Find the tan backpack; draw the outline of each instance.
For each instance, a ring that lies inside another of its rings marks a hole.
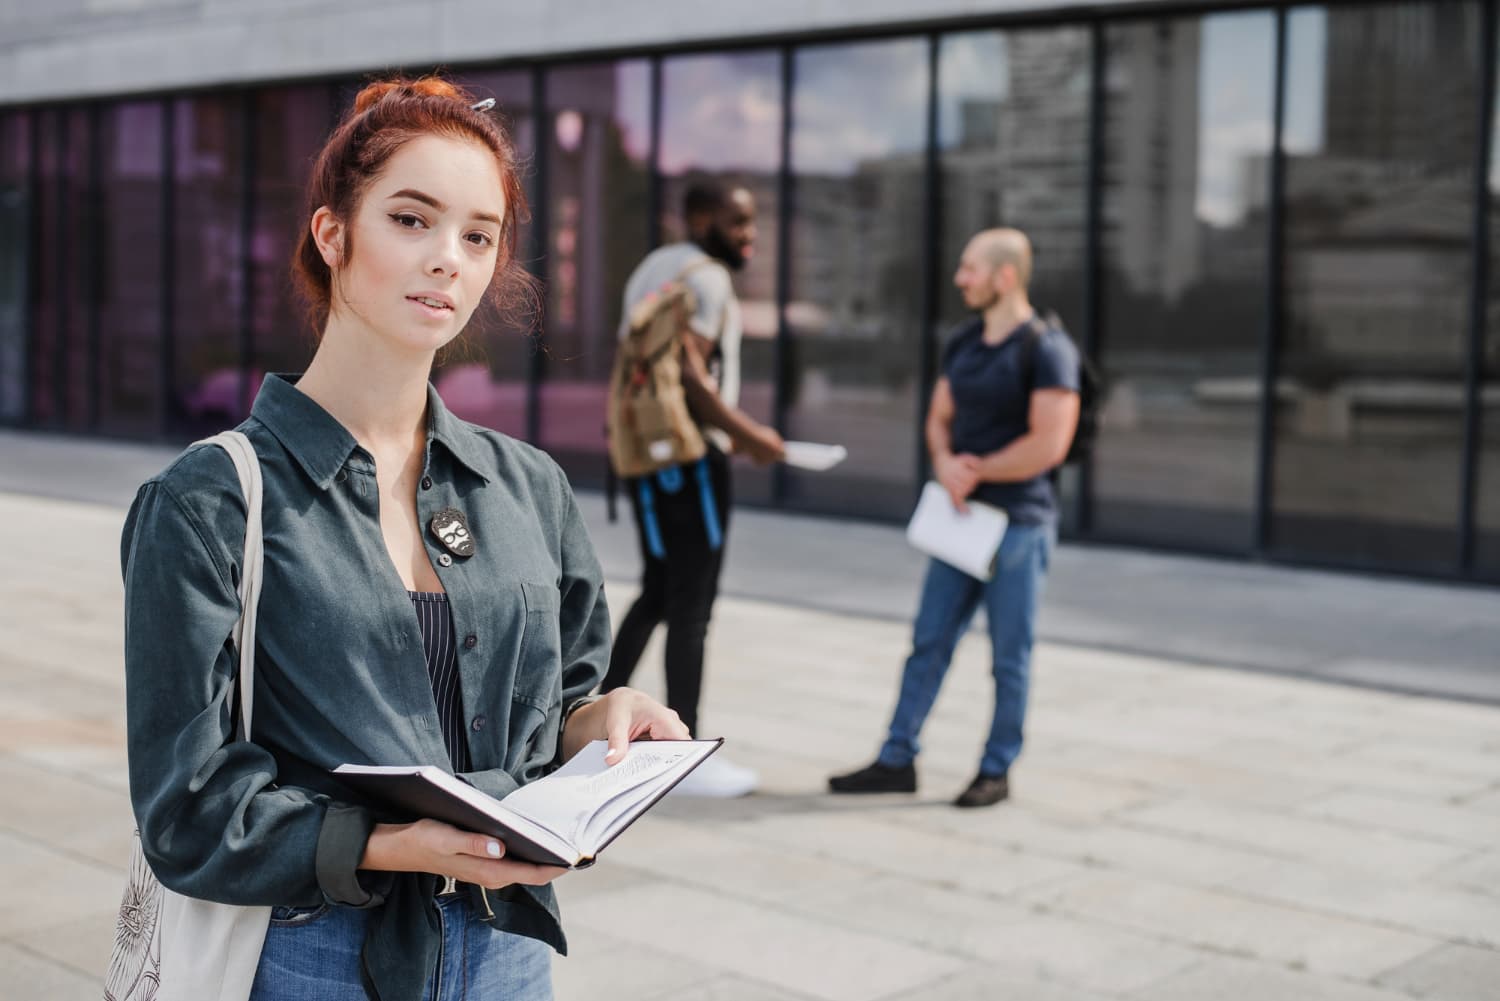
[[[673,279],[631,307],[627,333],[619,342],[609,385],[607,412],[608,451],[613,472],[621,478],[638,478],[668,467],[697,461],[707,453],[705,440],[687,405],[682,382],[682,339],[698,300],[685,280],[689,273],[714,261],[706,256],[688,265]]]

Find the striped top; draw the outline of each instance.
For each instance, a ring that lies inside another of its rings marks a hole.
[[[446,594],[442,592],[408,592],[417,616],[423,638],[425,658],[445,745],[455,772],[465,772],[470,770],[458,666],[456,635]]]

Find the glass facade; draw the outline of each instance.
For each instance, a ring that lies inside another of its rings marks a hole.
[[[788,375],[783,411],[787,438],[845,444],[851,457],[830,473],[787,472],[785,502],[798,508],[897,517],[910,513],[918,438],[919,356],[923,344],[922,285],[926,261],[918,234],[923,233],[928,103],[928,48],[920,39],[809,47],[793,52],[789,165],[792,175],[789,280],[786,304]]]
[[[29,255],[32,208],[31,183],[31,116],[23,111],[0,114],[0,422],[19,423],[27,417],[28,374],[27,369],[28,311],[31,274]]]
[[[1475,478],[1473,564],[1479,574],[1492,581],[1500,581],[1500,256],[1496,255],[1500,247],[1500,78],[1496,78],[1497,93],[1491,95],[1492,107],[1488,169],[1485,177],[1487,196],[1489,252],[1484,307],[1485,324],[1479,345],[1477,371],[1473,375],[1478,385],[1478,407],[1477,468]],[[1494,41],[1500,51],[1500,37]]]
[[[1252,548],[1260,387],[1260,349],[1266,326],[1268,259],[1267,204],[1275,92],[1275,17],[1268,12],[1174,19],[1112,26],[1105,31],[1101,319],[1098,358],[1111,380],[1095,469],[1091,527],[1102,537],[1244,553]]]
[[[1285,152],[1285,307],[1277,372],[1271,543],[1280,552],[1316,559],[1441,570],[1457,568],[1464,408],[1463,386],[1471,300],[1475,146],[1480,78],[1480,8],[1476,3],[1297,8],[1288,23]]]
[[[1106,376],[1102,431],[1089,464],[1063,470],[1064,530],[1073,537],[1342,566],[1500,580],[1500,121],[1494,114],[1495,12],[1476,0],[1411,0],[1223,12],[1065,10],[1011,25],[1003,15],[917,32],[596,59],[469,67],[453,76],[497,106],[519,150],[532,214],[520,250],[540,289],[535,314],[480,309],[462,341],[440,357],[433,380],[457,414],[547,448],[582,486],[604,478],[604,400],[626,276],[654,245],[682,239],[681,196],[697,177],[745,185],[758,201],[757,253],[735,279],[745,315],[742,406],[789,438],[843,443],[849,460],[825,474],[737,465],[737,497],[771,507],[898,520],[908,515],[925,471],[922,414],[943,337],[967,317],[950,280],[964,241],[983,228],[1012,225],[1030,234],[1036,254],[1032,301],[1058,314]],[[265,372],[301,369],[316,344],[289,277],[313,155],[360,85],[350,78],[0,110],[0,423],[180,442],[239,420]]]
[[[100,168],[100,210],[93,243],[98,244],[98,304],[99,422],[111,432],[141,437],[162,431],[166,393],[161,362],[164,312],[163,291],[163,232],[165,110],[160,101],[124,103],[105,109],[101,116],[99,160]]]
[[[326,86],[268,88],[256,95],[253,112],[252,232],[248,245],[251,396],[265,373],[302,371],[311,357],[314,341],[306,315],[294,295],[290,262],[302,234],[305,186],[332,119],[332,95]]]
[[[245,151],[250,105],[244,97],[215,95],[176,99],[172,108],[172,161],[169,167],[174,203],[172,299],[168,350],[171,379],[168,404],[168,426],[174,433],[196,437],[239,422],[249,412],[253,377],[244,363],[247,241],[245,237],[247,162]]]

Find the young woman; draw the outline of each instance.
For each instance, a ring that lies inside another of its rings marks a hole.
[[[268,377],[242,430],[257,451],[264,479],[264,584],[259,606],[252,740],[235,739],[235,658],[227,640],[240,609],[236,590],[247,511],[230,459],[219,447],[192,448],[139,491],[123,533],[130,778],[133,803],[147,857],[162,884],[180,893],[223,902],[274,907],[252,998],[339,1001],[551,997],[549,948],[566,949],[550,882],[564,871],[507,859],[504,844],[435,821],[393,825],[334,781],[328,771],[343,762],[444,765],[497,798],[544,774],[592,739],[608,739],[615,762],[634,737],[687,737],[676,715],[638,692],[622,689],[589,701],[607,663],[610,635],[599,567],[563,472],[538,450],[454,418],[427,383],[436,353],[456,338],[486,297],[504,307],[527,282],[514,257],[524,204],[512,146],[487,109],[444,80],[371,83],[323,148],[309,184],[310,217],[293,265],[322,333],[316,354],[302,377]]]

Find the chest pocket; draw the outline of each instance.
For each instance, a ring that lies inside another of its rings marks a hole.
[[[560,598],[557,588],[549,583],[521,581],[525,608],[525,619],[514,684],[510,731],[511,737],[506,764],[513,772],[538,752],[549,761],[557,739],[556,728],[560,719],[561,685]]]

